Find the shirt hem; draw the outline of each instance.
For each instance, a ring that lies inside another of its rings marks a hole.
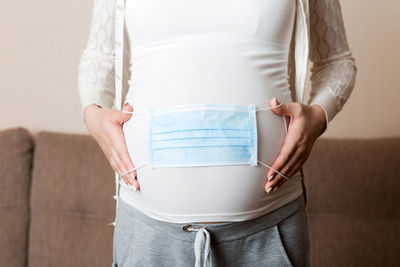
[[[159,212],[147,207],[143,204],[129,197],[130,190],[125,186],[121,185],[120,195],[119,198],[129,205],[135,208],[146,215],[156,220],[167,222],[177,223],[200,222],[236,222],[250,220],[266,214],[275,210],[293,201],[303,194],[303,189],[300,181],[298,181],[295,189],[287,192],[277,199],[271,199],[274,203],[265,207],[258,209],[244,212],[227,214],[176,214]]]

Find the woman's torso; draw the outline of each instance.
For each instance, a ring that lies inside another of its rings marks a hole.
[[[135,115],[135,112],[147,112],[149,107],[164,107],[172,105],[197,103],[254,104],[258,107],[267,107],[272,96],[276,96],[281,102],[292,102],[289,87],[287,69],[288,55],[295,17],[296,0],[211,1],[191,2],[180,0],[163,1],[157,0],[141,1],[129,0],[126,4],[126,24],[131,52],[130,65],[131,73],[126,101],[135,107],[130,120],[125,123],[123,127],[129,154],[136,167],[149,161],[149,154],[147,149],[148,117]],[[121,179],[121,196],[150,216],[161,220],[178,222],[219,221],[239,221],[256,217],[287,203],[302,194],[301,182],[287,182],[277,191],[268,195],[264,190],[266,168],[260,165],[256,167],[239,165],[226,166],[187,167],[183,168],[150,168],[146,166],[136,171],[141,190],[137,192],[128,191],[125,183]],[[282,117],[275,114],[270,110],[257,112],[258,146],[258,158],[270,166],[279,152],[285,137],[285,127]],[[293,178],[300,176],[299,171]]]

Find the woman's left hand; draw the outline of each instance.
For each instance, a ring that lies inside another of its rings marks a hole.
[[[321,106],[316,104],[312,105],[307,105],[296,102],[291,103],[283,103],[280,107],[271,109],[272,111],[279,115],[289,116],[290,120],[287,134],[285,138],[284,143],[279,153],[271,167],[290,179],[302,166],[307,159],[311,151],[313,145],[317,138],[324,132],[326,123],[325,113]],[[269,168],[266,173],[266,178],[268,179],[265,185],[265,191],[268,193],[277,189],[287,180],[272,169]],[[270,101],[270,106],[275,106],[280,104],[274,96]]]

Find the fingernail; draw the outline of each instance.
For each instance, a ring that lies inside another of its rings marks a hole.
[[[133,180],[137,178],[133,175],[132,171],[131,173],[129,173],[131,177]],[[137,191],[137,189],[135,185],[131,184],[132,187],[135,192]]]
[[[280,186],[275,186],[273,190],[271,191],[274,192],[278,189],[278,187]]]
[[[268,177],[268,181],[270,181],[274,178],[274,174],[272,174],[272,175]]]
[[[267,194],[269,194],[272,189],[272,187],[271,187],[267,190]]]

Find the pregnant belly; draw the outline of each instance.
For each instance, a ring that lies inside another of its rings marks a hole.
[[[149,161],[148,140],[148,117],[144,115],[135,115],[135,112],[142,113],[148,112],[149,107],[165,107],[173,105],[197,103],[239,104],[244,105],[255,104],[257,108],[269,106],[270,99],[274,96],[283,103],[292,102],[286,74],[286,52],[277,52],[278,47],[271,49],[253,43],[229,41],[229,46],[223,37],[216,37],[212,43],[210,37],[206,41],[198,40],[190,46],[184,43],[178,47],[165,46],[153,53],[138,46],[131,49],[133,53],[130,86],[126,101],[135,107],[130,120],[122,125],[129,154],[136,168]],[[123,191],[125,197],[130,199],[136,206],[155,214],[161,219],[166,218],[179,222],[194,218],[198,221],[215,221],[242,220],[264,212],[278,203],[282,204],[293,199],[293,193],[299,195],[301,191],[301,182],[287,182],[278,190],[269,195],[264,190],[266,167],[259,164],[258,166],[234,165],[194,167],[150,168],[148,164],[136,171],[140,188],[138,192]],[[256,112],[258,139],[258,159],[271,166],[282,146],[286,135],[284,119],[270,110]],[[125,181],[121,180],[121,185],[126,189]],[[272,57],[271,50],[277,53]],[[299,172],[292,177],[300,176]]]
[[[298,190],[298,184],[292,183],[285,183],[281,189],[269,196],[264,189],[266,168],[260,165],[256,166],[235,165],[192,167],[158,168],[151,168],[147,164],[136,171],[141,190],[137,192],[132,192],[125,190],[125,194],[129,194],[129,198],[142,208],[148,209],[162,217],[175,217],[177,222],[182,218],[195,217],[199,221],[228,220],[234,220],[239,217],[250,216],[267,208],[272,199],[286,196],[292,192],[294,185]],[[271,166],[274,160],[279,153],[280,149],[283,144],[286,133],[283,117],[277,115],[270,110],[256,112],[258,139],[258,159]],[[138,115],[134,113],[129,121],[123,124],[125,139],[129,154],[136,167],[149,161],[148,140],[148,115]],[[122,179],[121,185],[127,187]]]

